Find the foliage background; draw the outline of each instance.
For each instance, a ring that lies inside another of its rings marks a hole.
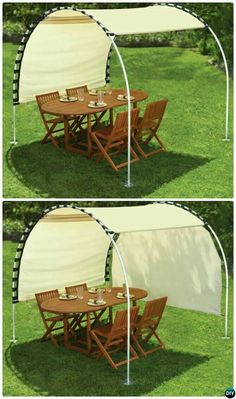
[[[221,242],[225,252],[230,272],[233,273],[233,203],[229,201],[225,202],[219,201],[180,201],[185,205],[194,210],[206,220],[214,230],[218,236]],[[29,222],[36,219],[43,210],[51,206],[64,203],[61,201],[32,201],[28,202],[24,201],[14,202],[6,202],[4,204],[3,213],[4,217],[3,224],[3,233],[5,239],[18,240]],[[69,203],[82,207],[119,206],[127,206],[148,204],[148,201],[115,201],[117,202],[109,201],[104,202],[102,201],[75,201]]]
[[[203,54],[210,56],[210,62],[215,64],[220,67],[223,67],[222,58],[217,44],[208,29],[192,30],[194,31],[173,32],[139,35],[128,35],[117,37],[117,43],[121,46],[130,46],[132,47],[141,46],[145,47],[150,46],[173,46],[189,48],[195,48]],[[4,40],[18,41],[30,23],[47,10],[57,6],[72,5],[78,8],[90,9],[93,8],[123,8],[144,7],[155,3],[45,3],[4,3],[3,8],[3,24]],[[214,31],[219,38],[225,52],[231,74],[233,70],[233,3],[202,3],[177,3],[195,12],[205,20]]]

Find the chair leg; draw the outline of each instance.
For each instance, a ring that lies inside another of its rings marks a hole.
[[[138,341],[138,340],[134,334],[133,337],[132,336],[134,342],[136,345],[141,354],[146,357],[147,356],[145,351],[144,351],[142,347]]]
[[[43,341],[47,339],[49,336],[52,342],[55,346],[58,346],[58,343],[55,337],[51,333],[56,323],[56,321],[54,321],[54,323],[53,321],[49,327],[45,324],[46,330],[46,331],[42,337],[41,340]]]
[[[155,133],[155,135],[154,135],[156,139],[160,145],[164,152],[165,150],[166,152],[166,148],[164,144],[158,135]]]
[[[118,171],[118,169],[106,151],[106,147],[107,148],[109,147],[106,145],[105,149],[97,138],[96,135],[92,135],[93,138],[102,154],[102,158],[100,155],[98,158],[97,162],[101,162],[100,161],[103,157],[104,156],[108,162],[115,171]]]
[[[112,307],[109,307],[109,323],[111,323],[112,325],[113,319]]]
[[[103,346],[101,342],[93,331],[91,331],[91,334],[93,338],[96,342],[101,352],[106,358],[111,366],[116,369],[118,368],[107,351],[106,348],[108,347],[109,343],[108,339],[107,341],[104,346]],[[99,360],[98,357],[97,360]],[[100,359],[100,356],[99,357]]]
[[[135,137],[133,137],[133,141],[135,145],[140,153],[144,158],[148,158],[147,156],[142,149]]]
[[[165,345],[164,344],[158,335],[155,331],[156,330],[151,329],[150,333],[147,335],[143,341],[146,343],[150,340],[150,338],[154,335],[160,344],[156,347],[152,349],[145,351],[144,350],[138,341],[138,337],[135,336],[135,335],[132,337],[135,343],[139,350],[142,355],[146,356],[154,352],[155,352],[160,349],[165,349]]]

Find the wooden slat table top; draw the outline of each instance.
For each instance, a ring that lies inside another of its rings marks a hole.
[[[116,297],[116,293],[124,291],[122,287],[112,287],[111,292],[107,292],[103,293],[103,298],[106,303],[105,305],[91,306],[86,303],[91,299],[95,299],[97,298],[96,294],[92,294],[85,290],[83,293],[83,299],[63,300],[58,299],[60,298],[53,298],[49,300],[45,301],[41,303],[41,308],[45,311],[57,314],[78,313],[86,313],[104,309],[104,308],[117,305],[122,303],[126,303],[128,299],[124,298],[120,299]],[[139,300],[144,298],[148,295],[147,291],[142,289],[136,288],[129,288],[130,294],[135,295],[131,299],[131,301]]]
[[[117,99],[118,94],[124,94],[124,90],[120,89],[113,89],[111,94],[106,93],[104,96],[104,101],[107,105],[104,107],[96,108],[92,108],[88,107],[89,101],[97,101],[97,96],[91,95],[89,93],[85,93],[83,102],[78,101],[72,102],[61,102],[60,100],[56,100],[46,103],[41,106],[42,110],[47,113],[60,116],[77,115],[86,115],[90,114],[99,113],[103,111],[127,104],[127,100],[122,101]],[[144,91],[140,90],[131,90],[131,95],[135,98],[130,102],[135,103],[144,100],[148,98],[148,94]]]

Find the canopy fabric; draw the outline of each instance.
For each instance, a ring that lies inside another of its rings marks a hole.
[[[128,9],[98,10],[84,10],[90,17],[81,12],[70,9],[63,9],[48,14],[38,24],[28,38],[23,40],[18,56],[14,74],[14,98],[15,103],[21,103],[35,100],[35,95],[57,90],[63,94],[66,88],[74,87],[86,84],[90,88],[98,87],[105,84],[108,73],[107,64],[111,41],[103,27],[116,35],[171,31],[190,29],[199,29],[205,27],[204,23],[194,16],[178,8],[167,6],[156,5],[149,7]],[[26,45],[23,43],[27,40]]]
[[[152,204],[141,206],[123,207],[89,208],[85,210],[93,214],[96,218],[100,220],[111,230],[116,233],[152,230],[174,229],[186,227],[203,226],[204,222],[194,215],[180,207],[172,206],[162,203],[164,204]]]
[[[92,223],[90,218],[84,218],[80,211],[76,210],[63,208],[51,212],[45,217],[39,220],[31,232],[26,242],[21,262],[19,281],[19,300],[27,300],[33,298],[36,292],[41,292],[57,288],[64,289],[65,285],[72,285],[85,282],[90,286],[98,285],[104,283],[104,266],[110,241],[100,226],[94,221]]]
[[[109,39],[97,23],[73,24],[65,24],[45,23],[50,16],[38,24],[38,25],[31,35],[27,44],[22,62],[19,85],[19,103],[35,100],[35,95],[59,90],[57,91],[64,93],[66,88],[75,87],[86,84],[90,88],[102,86],[105,84],[107,59],[111,43]],[[54,17],[58,14],[82,14],[72,11],[65,10],[53,13]]]
[[[83,211],[78,209],[62,207],[50,211],[38,221],[29,234],[24,247],[19,267],[18,296],[19,301],[33,298],[35,293],[57,288],[61,291],[67,285],[71,285],[87,282],[88,286],[98,285],[104,283],[105,266],[110,240],[107,234],[119,233],[117,244],[125,265],[130,286],[145,288],[149,294],[149,298],[155,298],[162,295],[168,295],[170,305],[212,313],[220,315],[221,281],[221,262],[211,237],[204,227],[203,221],[186,210],[179,207],[162,203],[130,207],[88,208]],[[112,266],[112,277],[113,285],[123,284],[124,278],[116,253],[113,249]]]
[[[101,10],[97,9],[93,10],[88,10],[86,11],[100,22],[110,31],[118,35],[130,34],[149,33],[175,31],[193,29],[200,29],[205,27],[204,23],[198,19],[197,14],[195,17],[179,8],[161,5],[154,5],[140,8],[118,9],[113,9]]]
[[[168,304],[176,307],[195,310],[220,315],[221,311],[221,261],[208,230],[201,227],[196,227],[192,228],[187,228],[127,233],[120,235],[117,244],[122,255],[127,271],[129,287],[141,287],[148,291],[148,300],[154,299],[158,296],[168,296]],[[124,279],[116,253],[114,252],[113,256],[112,271],[112,281],[115,286],[123,285]]]

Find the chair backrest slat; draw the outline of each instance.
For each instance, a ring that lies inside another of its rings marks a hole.
[[[39,95],[36,95],[36,100],[40,109],[41,109],[41,105],[42,105],[48,102],[59,99],[60,97],[59,93],[58,91],[54,91],[56,92],[47,93]]]
[[[35,294],[35,297],[39,306],[41,305],[41,303],[47,300],[52,298],[56,298],[59,297],[59,293],[57,289],[54,290],[48,291],[47,291]]]
[[[69,295],[77,295],[77,288],[82,287],[85,289],[83,290],[87,290],[87,285],[86,283],[82,283],[82,284],[75,285],[73,286],[65,287],[66,293]]]
[[[88,92],[88,88],[87,85],[84,85],[76,87],[66,89],[66,92],[67,96],[77,96],[79,88],[80,89],[84,89],[85,94],[86,93]]]

